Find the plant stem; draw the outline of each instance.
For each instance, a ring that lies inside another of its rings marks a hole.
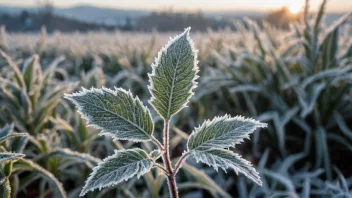
[[[175,173],[175,176],[181,167],[181,165],[186,158],[191,154],[190,152],[187,152],[183,153],[181,157],[179,159],[175,165],[174,175]]]
[[[152,141],[157,145],[160,150],[164,151],[165,149],[163,145],[153,136],[152,137]]]
[[[164,171],[166,176],[168,180],[168,184],[171,198],[179,198],[178,194],[175,176],[180,168],[182,163],[190,154],[190,152],[186,152],[182,154],[182,155],[178,161],[175,166],[175,171],[172,167],[171,160],[170,160],[169,139],[169,128],[170,120],[166,119],[164,120],[163,139],[163,145],[154,137],[152,137],[153,142],[157,145],[159,149],[164,151],[164,153],[162,157],[164,165],[164,167],[160,166],[159,164],[155,163],[154,166],[159,168]]]
[[[154,163],[153,165],[158,168],[162,170],[163,172],[164,170],[164,173],[168,176],[169,176],[169,172],[161,165],[157,163]]]
[[[169,122],[171,122],[167,119],[165,119],[164,122],[164,147],[165,151],[163,156],[163,160],[165,168],[169,173],[169,174],[167,177],[169,186],[170,194],[171,198],[178,198],[178,194],[176,184],[175,176],[171,163],[169,152]]]
[[[176,183],[175,177],[173,174],[167,177],[168,179],[169,189],[170,193],[170,197],[173,198],[177,198],[179,197],[178,194]]]

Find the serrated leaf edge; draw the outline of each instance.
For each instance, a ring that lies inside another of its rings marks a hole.
[[[249,136],[249,134],[253,133],[257,128],[263,128],[267,127],[267,124],[266,123],[262,123],[258,121],[251,118],[246,118],[243,116],[239,116],[231,117],[231,115],[227,114],[223,115],[225,116],[217,116],[212,119],[213,120],[208,119],[206,120],[200,125],[193,130],[189,137],[187,141],[187,150],[190,151],[191,151],[188,146],[190,140],[192,136],[194,136],[201,132],[205,127],[216,124],[216,123],[224,120],[231,121],[238,120],[236,121],[247,122],[251,122],[259,126],[257,126],[257,127],[245,134],[243,139],[250,139]],[[230,146],[226,148],[234,147],[236,143],[237,144],[238,144],[244,141],[243,140],[238,140],[240,141],[236,141]]]
[[[84,187],[83,187],[79,196],[83,196],[87,193],[96,189],[99,189],[99,191],[103,188],[110,187],[114,185],[116,185],[123,181],[127,181],[127,180],[137,176],[138,179],[143,175],[149,171],[152,167],[147,171],[146,172],[138,173],[136,174],[138,175],[132,174],[126,178],[120,181],[112,181],[106,184],[100,184],[100,185],[93,188],[87,189],[86,189],[89,181],[93,178],[94,173],[100,168],[100,165],[109,160],[115,158],[117,154],[123,152],[131,150],[136,150],[144,152],[146,155],[146,156],[150,157],[149,156],[144,150],[137,148],[133,148],[135,149],[128,149],[118,150],[114,150],[114,154],[105,158],[102,162],[98,163],[98,165],[94,167],[92,172],[90,174],[85,183]],[[149,158],[145,158],[145,160],[150,160],[151,162],[153,161]]]
[[[189,33],[191,27],[189,27],[184,30],[184,32],[180,34],[175,36],[174,38],[170,37],[170,39],[166,45],[162,47],[162,49],[158,52],[158,56],[155,59],[151,66],[152,66],[152,72],[150,75],[148,72],[149,82],[148,88],[150,92],[151,93],[150,89],[154,89],[154,85],[151,79],[152,76],[155,76],[155,71],[159,64],[163,52],[167,52],[167,49],[180,38],[186,34],[187,41],[188,41],[191,47],[193,55],[194,55],[194,60],[193,64],[194,66],[192,70],[195,71],[195,76],[192,80],[191,83],[193,84],[191,88],[188,93],[190,94],[190,95],[180,109],[173,114],[173,115],[176,114],[184,108],[187,107],[187,103],[188,105],[190,99],[194,94],[193,90],[197,87],[198,82],[195,81],[200,77],[196,74],[199,72],[198,62],[197,57],[198,59],[198,50],[195,49],[193,40],[190,38]],[[156,109],[157,109],[152,103],[153,100],[158,99],[151,94],[153,96],[148,101],[151,106],[157,111]],[[170,106],[168,109],[168,114],[170,113]],[[167,115],[171,119],[172,115]]]
[[[258,177],[259,179],[259,181],[258,181],[254,179],[250,176],[241,171],[241,173],[245,175],[246,177],[250,179],[257,184],[261,186],[263,184],[260,178],[260,176],[259,174],[253,166],[252,163],[242,158],[242,156],[227,149],[208,149],[211,150],[221,150],[228,151],[230,155],[236,156],[239,160],[253,169],[253,170]],[[231,168],[235,171],[236,175],[238,175],[240,171],[238,171],[234,168],[237,166],[233,165],[228,165],[225,167],[220,166],[218,165],[214,166],[206,162],[200,158],[195,158],[194,155],[195,153],[199,152],[208,153],[205,151],[201,151],[193,150],[195,151],[191,151],[191,155],[196,161],[197,163],[201,162],[209,166],[209,167],[213,167],[218,173],[218,168],[220,167],[226,174],[227,172],[227,170],[225,169]],[[212,154],[207,153],[210,155]]]
[[[89,123],[90,117],[90,116],[82,112],[81,107],[73,98],[70,97],[75,96],[84,96],[87,92],[92,91],[98,91],[101,93],[102,90],[109,92],[115,95],[114,92],[117,91],[121,91],[130,96],[138,103],[138,101],[146,112],[147,110],[148,115],[152,118],[151,114],[148,108],[143,103],[139,98],[138,96],[134,97],[132,93],[129,89],[128,91],[122,88],[118,88],[114,87],[115,91],[111,89],[107,88],[103,86],[101,89],[96,88],[86,89],[82,86],[82,91],[79,91],[75,93],[69,94],[64,93],[64,98],[65,98],[71,101],[77,106],[78,110],[77,112],[85,119],[87,120],[86,125],[87,127],[91,126],[97,129],[101,130],[99,134],[101,136],[106,135],[104,136],[112,137],[113,140],[126,140],[134,142],[144,142],[149,141],[152,139],[153,135],[148,135],[150,134],[146,133],[150,138],[145,140],[129,138],[120,138],[113,134],[108,132],[103,132],[104,129],[98,125]],[[142,131],[145,131],[130,121],[122,117],[124,119],[133,125],[137,127]],[[154,132],[154,123],[152,133]]]

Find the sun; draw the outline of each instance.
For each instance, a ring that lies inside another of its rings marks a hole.
[[[296,14],[296,13],[300,12],[303,6],[301,3],[297,2],[294,2],[288,5],[289,10],[292,14]]]

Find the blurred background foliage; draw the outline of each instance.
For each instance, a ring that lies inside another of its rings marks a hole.
[[[186,141],[193,128],[198,126],[205,119],[210,119],[217,115],[231,114],[255,118],[269,124],[268,128],[252,135],[250,140],[234,149],[253,164],[260,174],[264,184],[260,187],[247,180],[244,176],[214,170],[197,163],[189,158],[177,178],[181,197],[352,197],[352,170],[351,166],[352,152],[352,42],[351,13],[347,14],[327,27],[323,24],[327,1],[323,1],[318,13],[310,14],[307,5],[302,14],[285,25],[266,22],[259,23],[249,19],[233,22],[236,31],[226,29],[219,31],[208,29],[206,33],[192,33],[199,56],[200,78],[196,93],[188,107],[174,117],[171,139],[172,157],[176,160],[184,149]],[[97,135],[98,131],[90,127],[78,115],[73,106],[63,99],[63,93],[76,91],[81,87],[122,87],[130,90],[147,104],[150,95],[146,85],[150,84],[147,75],[151,70],[151,63],[159,50],[167,41],[170,34],[154,31],[150,33],[99,32],[81,33],[48,33],[44,26],[39,34],[10,34],[2,27],[0,33],[1,58],[0,63],[0,128],[4,127],[0,135],[0,148],[3,153],[12,152],[26,154],[25,158],[2,163],[0,169],[0,184],[5,187],[11,185],[13,197],[77,197],[92,168],[105,157],[112,154],[113,150],[133,147],[135,143],[120,141],[111,141],[106,137]],[[162,175],[154,169],[140,179],[134,178],[122,184],[91,193],[85,197],[168,197],[167,186]],[[161,138],[161,120],[153,112],[156,122],[155,133],[157,138]],[[138,143],[148,151],[155,149],[151,143]],[[276,18],[283,10],[267,17]]]

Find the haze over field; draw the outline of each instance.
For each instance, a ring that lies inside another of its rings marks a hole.
[[[240,0],[191,0],[168,0],[164,1],[156,0],[131,0],[127,1],[121,0],[106,0],[102,1],[96,0],[76,0],[72,1],[62,0],[52,0],[51,2],[55,4],[55,6],[62,7],[69,7],[79,5],[88,5],[121,9],[153,10],[172,7],[177,10],[187,10],[192,11],[196,10],[211,11],[232,11],[236,10],[255,11],[268,11],[280,8],[284,6],[301,6],[304,4],[304,0],[279,0],[281,1],[273,0],[268,0],[264,1],[260,0],[248,0],[244,1]],[[352,10],[352,1],[342,0],[332,0],[328,2],[327,7],[329,12],[344,12]],[[35,6],[42,1],[35,0],[0,0],[0,4],[26,7],[31,6]],[[310,4],[314,11],[318,8],[320,1],[318,0],[312,0]]]
[[[76,20],[83,22],[94,23],[112,26],[123,26],[128,22],[135,26],[141,18],[150,17],[153,12],[176,13],[186,14],[187,13],[201,13],[202,17],[210,23],[206,26],[214,27],[214,24],[221,24],[220,27],[231,26],[230,20],[239,19],[246,17],[257,20],[265,19],[267,15],[283,8],[287,6],[288,11],[294,14],[302,11],[304,0],[293,1],[287,0],[269,0],[265,1],[255,0],[242,1],[238,0],[221,0],[217,1],[203,0],[205,1],[197,0],[188,1],[184,0],[168,0],[164,1],[150,0],[149,1],[135,0],[123,1],[119,0],[115,1],[109,0],[105,1],[89,0],[77,0],[73,1],[57,0],[0,0],[0,14],[20,15],[25,10],[32,14],[40,11],[45,4],[50,3],[53,7],[52,12],[54,15]],[[352,10],[352,1],[336,0],[330,0],[328,3],[326,21],[329,24],[338,18],[344,13]],[[319,4],[319,0],[314,0],[310,2],[310,9],[315,12]],[[158,21],[153,18],[149,21]],[[216,25],[215,29],[220,28]],[[189,19],[184,20],[189,21]]]

